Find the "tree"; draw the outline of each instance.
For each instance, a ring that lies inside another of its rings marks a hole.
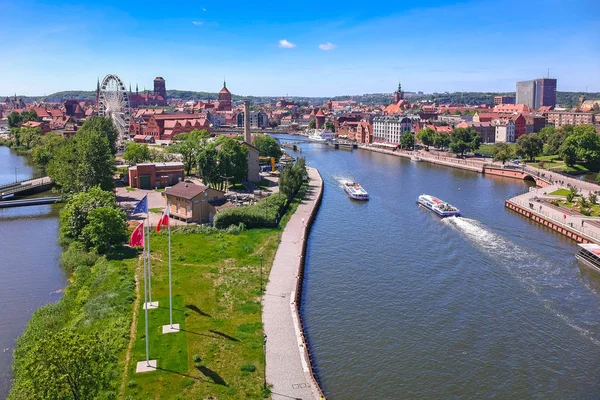
[[[8,124],[9,128],[19,128],[23,121],[22,115],[15,111],[14,111],[8,115]]]
[[[436,132],[434,138],[434,140],[433,145],[438,148],[443,149],[447,147],[450,143],[450,135],[446,133],[440,132]]]
[[[123,156],[123,159],[127,161],[130,165],[134,165],[148,161],[151,159],[151,156],[148,145],[134,142],[130,142],[127,146]]]
[[[316,127],[316,118],[315,120],[314,118],[309,121],[309,126],[308,124],[309,129],[315,129]]]
[[[400,144],[402,148],[410,148],[414,147],[414,136],[411,132],[407,130],[402,135],[400,139]]]
[[[65,145],[66,141],[63,135],[55,132],[48,132],[46,135],[42,136],[40,144],[33,149],[33,159],[37,166],[43,169],[47,167],[51,160],[54,156],[58,149]]]
[[[21,123],[23,123],[31,121],[38,122],[39,120],[38,116],[35,110],[29,110],[31,111],[24,110],[21,114],[21,119],[22,117]]]
[[[224,181],[221,175],[218,163],[218,153],[215,143],[210,143],[198,152],[198,171],[204,183],[218,188],[222,183]]]
[[[46,333],[33,340],[30,348],[26,349],[27,355],[23,357],[23,361],[15,368],[16,374],[25,379],[18,379],[19,386],[14,388],[10,395],[25,399],[70,399],[77,400],[94,399],[104,391],[111,389],[111,385],[113,377],[111,366],[117,362],[116,358],[109,350],[110,346],[96,334],[89,334],[81,335],[72,328],[67,328],[53,334]]]
[[[576,163],[577,159],[577,148],[576,144],[571,141],[566,141],[562,144],[558,150],[558,154],[567,166],[572,166]]]
[[[232,178],[229,181],[236,182],[241,182],[247,179],[248,171],[248,149],[246,146],[232,138],[224,138],[220,145],[220,150],[218,151],[217,160],[219,167],[220,174],[224,177]]]
[[[272,137],[267,135],[256,135],[254,141],[254,145],[259,151],[259,156],[269,157],[273,157],[278,160],[283,154],[280,144]]]
[[[552,126],[548,126],[543,128],[538,133],[538,135],[542,140],[545,143],[548,139],[556,130],[557,129]]]
[[[22,126],[19,130],[19,138],[20,144],[24,146],[25,148],[30,149],[36,146],[41,140],[41,136],[42,132],[40,127]]]
[[[211,136],[204,130],[192,130],[191,132],[177,136],[177,141],[174,145],[170,146],[170,151],[172,152],[181,154],[184,165],[186,171],[186,175],[190,175],[193,167],[196,166],[198,161],[197,156],[202,147],[206,144],[206,139]]]
[[[279,185],[281,193],[285,195],[288,201],[291,201],[301,186],[307,174],[305,163],[305,159],[303,157],[299,157],[294,165],[287,165],[280,175]]]
[[[421,129],[417,135],[417,137],[425,146],[429,147],[429,146],[434,144],[435,143],[435,139],[436,133],[433,129],[429,128],[423,128],[425,129]]]
[[[65,244],[74,241],[82,240],[84,228],[89,224],[88,217],[92,210],[103,207],[115,207],[115,196],[112,192],[102,190],[99,186],[94,186],[86,192],[80,192],[75,194],[70,197],[60,213],[60,231],[59,235],[61,243]]]
[[[513,146],[508,143],[498,143],[494,145],[492,152],[493,152],[494,161],[501,161],[503,165],[509,160],[513,158],[514,156]]]
[[[463,156],[466,151],[470,151],[472,152],[478,149],[481,142],[481,138],[478,132],[473,129],[474,128],[468,127],[470,128],[456,128],[451,132],[450,137],[450,147],[451,151],[462,156]]]
[[[534,161],[536,156],[542,153],[544,144],[541,138],[537,134],[533,133],[520,136],[517,141],[518,150],[517,151],[521,154],[525,155],[530,160]]]
[[[595,164],[600,163],[600,136],[596,133],[595,128],[591,125],[581,125],[574,128],[573,133],[565,141],[563,145],[572,146],[575,148],[575,155],[576,159],[585,161],[587,163]]]
[[[573,132],[573,125],[565,125],[560,128],[547,131],[547,137],[545,141],[545,155],[553,155],[558,154],[561,146],[565,141]]]
[[[119,134],[111,118],[105,117],[96,116],[92,116],[85,121],[81,127],[78,132],[82,131],[91,130],[95,131],[102,134],[107,138],[112,154],[115,155],[117,151],[116,144]]]
[[[125,212],[113,206],[104,206],[94,209],[89,212],[86,219],[87,223],[82,232],[82,238],[87,249],[94,249],[100,253],[103,253],[111,249],[113,245],[122,244],[127,238],[127,229],[126,216]]]
[[[335,132],[335,127],[334,123],[330,121],[326,121],[325,125],[325,129],[332,131],[330,132]]]

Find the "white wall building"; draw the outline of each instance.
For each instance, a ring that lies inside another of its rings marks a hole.
[[[501,119],[492,121],[495,127],[495,142],[497,143],[502,142],[506,142],[511,143],[515,142],[515,126],[513,120]]]
[[[405,131],[413,132],[412,128],[413,122],[420,120],[420,117],[416,115],[394,115],[392,116],[377,116],[373,118],[373,141],[376,143],[385,143],[399,145],[401,137]]]

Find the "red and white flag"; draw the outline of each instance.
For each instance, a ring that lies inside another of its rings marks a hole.
[[[143,223],[142,221],[135,229],[132,233],[129,242],[129,246],[134,247],[139,246],[144,247],[144,232]]]
[[[169,221],[169,211],[168,206],[163,213],[163,214],[159,220],[158,223],[157,227],[156,232],[160,232],[161,226],[169,226],[170,222]]]

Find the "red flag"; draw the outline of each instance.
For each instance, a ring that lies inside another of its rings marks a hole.
[[[168,209],[165,209],[164,213],[163,214],[159,220],[158,223],[157,227],[156,232],[160,232],[161,226],[169,226],[169,216]]]
[[[144,247],[144,232],[143,223],[142,221],[135,229],[132,233],[130,238],[129,245],[132,247],[140,246]]]

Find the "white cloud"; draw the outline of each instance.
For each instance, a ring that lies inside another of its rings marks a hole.
[[[279,47],[282,48],[292,48],[296,47],[296,45],[290,42],[285,39],[279,41]]]
[[[338,46],[330,42],[329,42],[325,44],[319,44],[318,48],[319,47],[322,50],[326,51],[331,50],[337,47]]]
[[[202,11],[205,12],[207,11],[206,8],[202,8]]]
[[[199,26],[203,25],[205,23],[202,21],[192,21],[193,24]]]

